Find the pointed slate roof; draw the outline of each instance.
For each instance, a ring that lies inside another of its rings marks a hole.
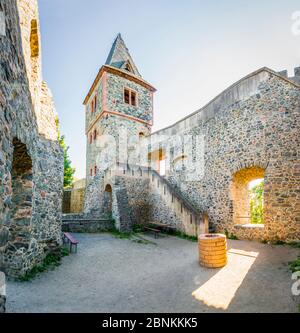
[[[119,69],[126,70],[139,77],[141,77],[141,76],[138,70],[133,61],[128,49],[125,44],[124,40],[122,38],[120,33],[119,33],[116,38],[113,44],[105,64]]]

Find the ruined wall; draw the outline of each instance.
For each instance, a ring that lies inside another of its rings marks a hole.
[[[38,125],[39,121],[39,115],[43,113],[39,103],[44,95],[42,91],[38,92],[35,80],[39,81],[41,77],[38,67],[30,67],[28,61],[29,40],[24,37],[26,31],[31,29],[31,17],[37,18],[37,9],[35,1],[0,0],[0,9],[5,14],[6,34],[0,37],[0,179],[0,270],[4,271],[11,276],[23,275],[42,259],[51,248],[56,247],[61,243],[61,204],[63,177],[63,154],[57,140],[57,133],[50,128],[48,132],[56,135],[47,135],[47,130],[43,131]],[[55,110],[48,108],[49,118],[54,119]],[[31,75],[31,69],[37,73]],[[38,57],[34,51],[33,52],[34,57]],[[35,59],[35,64],[40,62]],[[19,12],[21,16],[21,25]]]
[[[70,214],[71,212],[71,199],[72,189],[66,189],[63,191],[62,208],[62,213],[65,214]]]
[[[38,7],[38,0],[17,0],[18,10],[20,21],[22,47],[31,96],[36,117],[39,134],[43,135],[46,139],[57,140],[58,133],[57,132],[56,120],[58,116],[54,106],[52,94],[45,81],[43,81],[42,74],[41,36],[40,29]]]
[[[70,213],[82,213],[84,209],[85,188],[86,183],[85,180],[86,179],[82,179],[75,182],[74,181],[72,192],[71,190],[70,207]]]
[[[174,136],[195,134],[203,138],[203,150],[199,159],[191,157],[195,152],[194,145],[189,152],[185,167],[178,171],[172,168],[167,175],[168,179],[181,190],[182,195],[186,196],[197,207],[202,211],[208,213],[210,224],[214,225],[219,232],[229,231],[241,238],[269,240],[280,240],[291,241],[300,239],[299,207],[300,191],[300,154],[300,91],[299,87],[268,69],[263,69],[243,79],[228,89],[202,109],[174,125],[151,135],[154,141],[159,141],[159,135],[166,135],[161,144],[166,150],[168,160],[174,160],[174,150],[182,148],[177,146]],[[264,169],[265,190],[264,201],[264,226],[243,226],[241,222],[238,226],[234,218],[234,199],[230,190],[232,186],[234,176],[238,171],[253,167]],[[195,171],[203,169],[203,174],[199,173],[195,179],[190,179],[190,175]]]

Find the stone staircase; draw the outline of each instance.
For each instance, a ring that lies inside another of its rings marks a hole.
[[[119,163],[113,172],[110,170],[106,172],[110,176],[114,176],[140,178],[149,178],[150,205],[152,208],[152,214],[151,219],[162,223],[171,224],[175,225],[179,229],[189,235],[197,236],[200,233],[208,233],[208,221],[204,218],[204,214],[200,211],[180,192],[178,188],[169,182],[166,178],[162,176],[156,171],[150,168],[141,166],[135,166]],[[129,209],[128,198],[127,192],[123,197],[117,198],[119,207],[124,215],[123,219],[132,220],[133,216]]]

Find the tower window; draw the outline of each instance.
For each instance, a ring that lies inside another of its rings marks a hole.
[[[92,134],[90,134],[89,142],[91,145],[93,141],[93,137]]]
[[[97,130],[95,129],[93,133],[93,139],[96,140],[97,138]]]
[[[125,70],[129,72],[133,72],[132,67],[128,61],[125,66]]]
[[[96,177],[97,171],[97,166],[95,166],[94,169],[94,174]]]
[[[130,91],[128,89],[124,89],[124,100],[126,104],[130,104]]]
[[[97,96],[96,96],[92,99],[91,106],[91,113],[92,113],[96,112],[97,104]]]
[[[97,96],[95,96],[94,99],[94,112],[96,112],[97,106]]]
[[[124,101],[125,103],[133,106],[137,106],[137,93],[134,91],[130,89],[126,88],[124,90]]]
[[[131,104],[132,106],[136,106],[136,93],[133,91],[131,91]]]

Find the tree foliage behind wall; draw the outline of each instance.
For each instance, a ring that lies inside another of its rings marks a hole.
[[[251,223],[258,224],[262,224],[264,223],[263,214],[263,205],[264,185],[264,181],[263,181],[251,189],[250,190],[250,205]]]
[[[58,139],[61,147],[62,147],[64,154],[64,187],[66,188],[72,186],[74,179],[75,168],[72,167],[72,164],[68,154],[69,147],[66,145],[65,140],[65,136],[61,136],[59,128],[59,121],[57,118],[56,122],[58,130]]]

